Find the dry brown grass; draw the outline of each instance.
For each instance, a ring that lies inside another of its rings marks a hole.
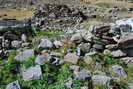
[[[14,9],[10,9],[8,10],[0,10],[0,19],[13,19],[22,20],[26,18],[28,18],[32,16],[33,16],[33,11],[25,10],[18,10]]]
[[[120,7],[124,7],[128,8],[133,7],[133,3],[130,3],[123,0],[123,1],[109,0],[80,0],[86,3],[97,4],[102,3],[109,4]]]

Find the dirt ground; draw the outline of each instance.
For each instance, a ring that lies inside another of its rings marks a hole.
[[[0,19],[13,19],[22,20],[30,17],[33,16],[33,11],[27,10],[22,10],[10,9],[6,10],[8,9],[4,10],[0,10]]]

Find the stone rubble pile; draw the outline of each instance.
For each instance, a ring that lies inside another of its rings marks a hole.
[[[32,17],[30,21],[35,24],[33,24],[34,27],[38,27],[43,30],[52,30],[50,29],[55,30],[53,29],[57,30],[64,29],[68,27],[72,27],[79,23],[84,22],[82,21],[87,19],[87,15],[86,17],[82,12],[82,11],[79,10],[74,8],[72,9],[70,8],[66,5],[59,5],[49,4],[45,4],[43,5],[36,10],[35,13],[34,17],[33,18]]]
[[[132,34],[133,30],[132,26],[133,22],[131,23],[126,23],[128,24],[123,23],[118,25],[118,23],[112,24],[106,24],[94,25],[89,28],[91,29],[82,30],[72,35],[71,34],[71,39],[66,41],[76,44],[75,45],[76,51],[72,50],[71,47],[67,49],[67,51],[64,56],[63,52],[56,52],[50,49],[59,49],[63,47],[67,43],[62,43],[67,39],[57,40],[53,41],[52,39],[46,39],[41,40],[39,46],[38,44],[38,49],[41,49],[37,55],[38,55],[35,59],[35,66],[33,66],[27,69],[22,68],[22,74],[23,78],[25,81],[36,80],[41,79],[43,74],[40,66],[45,65],[45,63],[49,62],[56,66],[61,65],[65,63],[71,64],[70,69],[74,75],[72,78],[68,78],[68,81],[63,85],[70,89],[74,87],[75,85],[74,80],[87,81],[91,83],[103,85],[110,89],[115,89],[113,83],[114,80],[126,79],[128,75],[125,69],[120,65],[111,65],[109,69],[110,75],[108,75],[104,72],[102,71],[98,71],[103,68],[101,63],[96,62],[92,62],[95,60],[92,60],[93,56],[98,53],[109,54],[113,56],[115,58],[122,58],[118,60],[124,60],[125,63],[129,65],[129,64],[132,65],[133,64],[132,55],[133,55],[132,51],[132,42],[133,38]],[[34,56],[34,53],[32,49],[27,49],[22,52],[18,53],[15,59],[19,61],[27,61],[24,59],[28,59],[33,56]],[[82,61],[90,65],[93,64],[94,66],[97,70],[93,72],[86,68],[82,68],[78,65]],[[88,89],[93,85],[89,85],[89,87],[87,86],[82,87],[82,89]],[[128,87],[132,87],[130,82]],[[130,20],[133,20],[131,17]],[[121,20],[124,21],[126,20]]]
[[[0,56],[3,58],[5,58],[8,52],[6,51],[12,49],[17,49],[21,47],[27,47],[29,44],[28,40],[29,40],[28,38],[33,35],[33,32],[29,23],[28,25],[26,22],[20,21],[9,19],[10,20],[6,19],[8,20],[4,19],[6,20],[0,20]]]

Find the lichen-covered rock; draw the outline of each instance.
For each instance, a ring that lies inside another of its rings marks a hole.
[[[46,62],[48,62],[51,58],[50,54],[49,56],[38,55],[35,60],[35,63],[39,64],[37,65],[42,65]]]
[[[78,34],[74,34],[71,38],[71,42],[72,41],[76,43],[81,43],[83,39],[82,38],[82,37],[80,33],[76,33]]]
[[[81,87],[81,89],[88,89],[90,88],[86,86],[82,86],[84,87]]]
[[[34,80],[38,80],[42,78],[42,71],[40,66],[38,65],[34,66],[36,67],[31,67],[27,69],[23,69],[22,72],[23,79],[26,81]]]
[[[21,41],[20,41],[15,40],[11,42],[11,46],[14,48],[20,48],[21,46]]]
[[[65,62],[73,64],[77,64],[79,60],[79,56],[75,55],[77,54],[72,53],[68,53],[64,58],[64,62]]]
[[[69,81],[65,83],[65,86],[68,88],[73,88],[74,87],[74,83],[71,78],[70,80],[69,78]]]
[[[127,55],[127,54],[120,50],[115,50],[117,51],[112,51],[112,53],[111,53],[113,57],[123,57]]]
[[[18,81],[14,81],[14,82],[8,84],[6,88],[7,89],[21,89],[21,88]]]
[[[82,69],[81,71],[76,71],[74,72],[75,76],[75,79],[83,81],[90,81],[91,79],[91,72],[90,71],[86,69]]]
[[[60,41],[54,41],[54,43],[53,43],[57,49],[58,48],[63,47],[63,43]]]
[[[41,48],[46,49],[53,48],[54,45],[53,44],[51,40],[49,39],[42,39],[40,44],[39,44],[38,48]]]
[[[126,72],[122,67],[118,65],[114,65],[113,67],[112,65],[111,72],[112,73],[114,73],[114,76],[122,78],[126,78],[127,77],[127,73]]]
[[[85,31],[81,32],[81,35],[85,41],[92,42],[92,40],[94,36],[90,31]]]
[[[105,75],[93,75],[92,77],[92,81],[97,84],[103,85],[107,86],[110,85],[111,81],[112,83],[112,78],[109,77]]]
[[[16,60],[21,61],[26,61],[30,59],[30,58],[34,56],[34,50],[32,49],[27,49],[22,52],[18,53],[15,57]]]
[[[91,47],[91,43],[81,43],[79,46],[79,47],[83,53],[88,53],[89,52]]]
[[[124,36],[119,40],[118,44],[118,48],[123,49],[132,48],[133,46],[133,42],[132,44],[133,38],[133,33],[131,33],[129,34]]]

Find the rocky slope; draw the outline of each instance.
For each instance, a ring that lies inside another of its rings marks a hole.
[[[30,18],[19,21],[16,19],[4,19],[0,20],[0,89],[133,89],[133,40],[133,20],[132,15],[133,11],[132,8],[126,8],[118,7],[114,7],[91,6],[69,6],[70,1],[61,1],[64,2],[68,2],[69,5],[65,5],[61,3],[55,4],[56,1],[55,0],[51,3],[55,3],[53,4],[42,4],[35,9],[34,15]],[[32,1],[25,0],[24,4],[25,3],[33,4]],[[127,13],[131,15],[121,15],[121,13]],[[14,3],[19,3],[19,0],[16,1],[14,0]],[[33,0],[37,3],[41,3],[41,1],[37,1]],[[95,20],[98,23],[91,23]],[[3,1],[3,6],[6,1]],[[74,3],[77,4],[78,2]]]

